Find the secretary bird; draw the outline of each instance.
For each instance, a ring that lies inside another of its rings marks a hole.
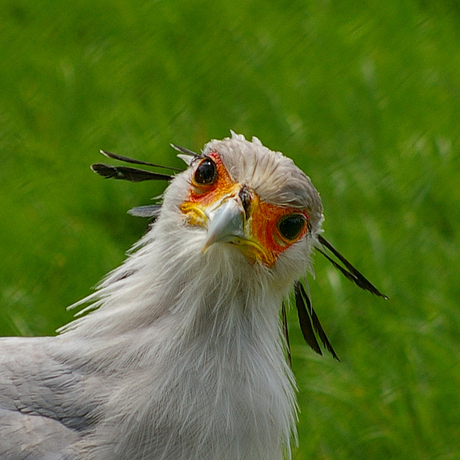
[[[307,343],[321,355],[319,341],[338,359],[312,307],[305,285],[306,272],[311,270],[311,252],[314,247],[327,257],[342,273],[362,288],[385,297],[320,235],[323,218],[320,196],[309,179],[290,159],[263,146],[255,137],[250,141],[232,132],[231,138],[210,141],[200,154],[175,146],[188,167],[177,175],[159,173],[128,166],[92,165],[93,170],[104,177],[134,181],[151,180],[171,180],[161,204],[136,208],[130,213],[152,218],[150,229],[136,245],[125,262],[106,277],[94,293],[77,304],[92,310],[61,329],[56,337],[0,338],[0,459],[179,460],[278,460],[290,457],[290,444],[296,437],[296,405],[293,376],[289,364],[285,303],[292,290],[302,331]],[[105,152],[112,159],[148,166],[159,166]]]

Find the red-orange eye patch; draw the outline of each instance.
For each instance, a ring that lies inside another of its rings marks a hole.
[[[272,265],[281,253],[304,236],[308,229],[308,223],[309,217],[307,212],[298,208],[286,207],[260,201],[257,207],[255,205],[252,215],[252,235],[258,242],[262,246],[272,255],[271,259],[267,265]],[[286,228],[283,234],[283,222],[295,216],[300,222],[294,226],[297,228],[289,232],[288,239],[284,233],[287,233]]]

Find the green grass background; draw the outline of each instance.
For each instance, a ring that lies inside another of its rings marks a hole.
[[[460,219],[460,9],[454,0],[382,0],[335,2],[324,0],[256,1],[231,0],[110,1],[0,0],[0,335],[49,335],[73,317],[64,307],[88,294],[102,276],[123,261],[125,251],[142,235],[147,222],[128,216],[125,211],[161,193],[161,184],[133,184],[101,180],[88,169],[90,164],[101,160],[98,149],[178,166],[170,141],[198,151],[208,139],[226,137],[230,130],[259,138],[268,146],[294,158],[320,191],[325,209],[325,236],[390,298],[387,302],[359,290],[337,273],[320,255],[315,256],[316,280],[310,283],[314,305],[342,362],[315,355],[302,341],[294,311],[290,312],[295,372],[298,379],[300,414],[299,428],[300,446],[295,452],[294,459],[460,459],[460,270],[459,247]]]

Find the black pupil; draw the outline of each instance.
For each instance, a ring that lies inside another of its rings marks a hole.
[[[278,227],[280,232],[283,237],[290,241],[295,239],[299,236],[303,229],[305,225],[305,220],[304,216],[300,215],[293,215],[285,218],[279,223]]]
[[[216,167],[213,161],[209,159],[204,159],[200,164],[196,170],[194,178],[196,183],[204,185],[208,185],[213,183],[216,177]]]

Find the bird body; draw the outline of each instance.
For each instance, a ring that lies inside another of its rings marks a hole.
[[[286,361],[279,309],[294,285],[310,268],[310,253],[319,233],[323,217],[319,196],[308,177],[286,157],[265,147],[255,138],[250,142],[233,133],[231,138],[208,143],[201,155],[182,155],[189,167],[174,178],[164,194],[162,207],[150,229],[133,249],[124,264],[112,272],[92,295],[80,302],[89,304],[90,313],[77,319],[62,329],[57,337],[0,339],[0,459],[30,459],[159,459],[279,460],[290,457],[290,445],[295,436],[296,407],[293,375]]]

